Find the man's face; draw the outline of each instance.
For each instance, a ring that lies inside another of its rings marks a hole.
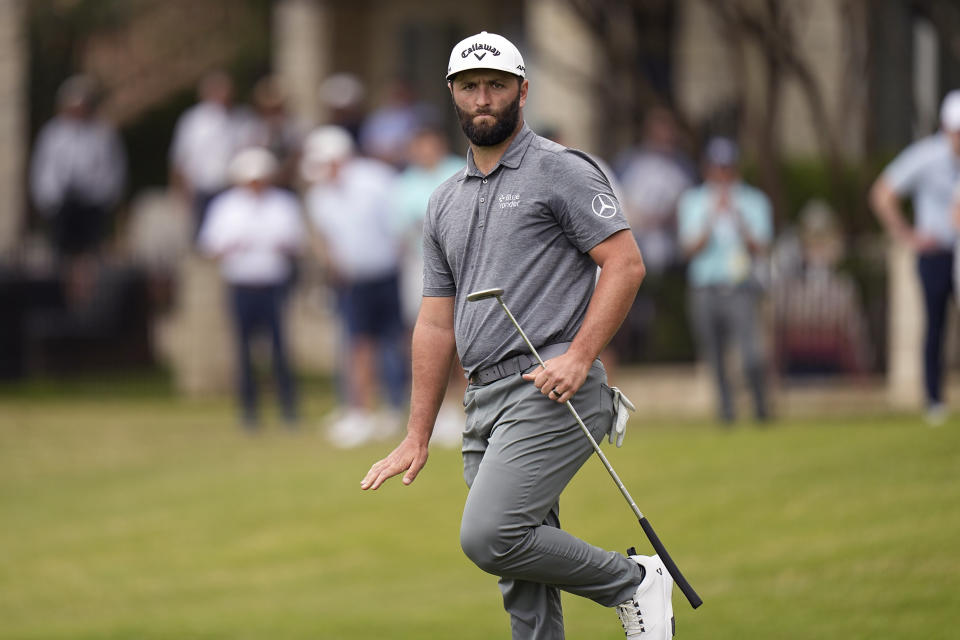
[[[525,103],[528,85],[526,80],[519,81],[518,76],[497,70],[469,70],[457,74],[449,84],[455,108],[465,135],[475,146],[494,146],[509,138],[517,129],[521,120],[521,109]]]
[[[739,173],[736,167],[731,165],[711,164],[708,163],[705,168],[704,175],[705,179],[709,182],[720,185],[729,185],[737,181],[739,177]]]
[[[270,183],[268,178],[256,178],[246,182],[244,186],[251,191],[257,194],[264,192],[269,187]]]

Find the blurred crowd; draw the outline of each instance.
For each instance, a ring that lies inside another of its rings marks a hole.
[[[255,341],[270,343],[273,382],[284,421],[293,428],[300,418],[294,360],[289,351],[285,310],[307,260],[318,264],[339,324],[337,383],[339,409],[325,419],[326,434],[339,446],[350,447],[390,435],[401,427],[409,382],[408,341],[419,306],[422,277],[421,228],[430,192],[465,166],[465,158],[452,154],[440,107],[420,101],[409,84],[397,79],[377,106],[368,110],[366,88],[356,76],[340,72],[327,78],[318,89],[327,119],[318,128],[293,116],[284,86],[276,77],[264,77],[252,88],[250,104],[237,104],[233,80],[225,72],[212,72],[199,83],[196,103],[179,116],[169,144],[170,190],[189,209],[189,250],[216,261],[227,290],[236,348],[238,408],[242,425],[254,430],[261,421]],[[867,372],[874,358],[856,285],[839,270],[845,240],[837,216],[822,201],[808,204],[796,225],[775,236],[769,199],[740,177],[740,150],[732,137],[711,137],[697,152],[672,111],[656,106],[648,110],[641,139],[605,166],[643,253],[649,275],[625,323],[604,356],[614,373],[617,362],[643,362],[671,291],[684,287],[690,332],[717,385],[717,418],[727,424],[737,418],[725,356],[735,346],[758,421],[770,418],[767,384],[772,368],[800,375]],[[60,272],[65,311],[31,329],[51,335],[76,335],[94,331],[92,318],[108,312],[117,270],[109,268],[109,246],[125,184],[126,155],[116,130],[97,116],[96,84],[79,75],[66,81],[58,93],[58,114],[41,129],[33,150],[30,185],[34,208],[45,220]],[[444,408],[434,439],[450,445],[459,442],[463,412]],[[105,330],[116,341],[117,328]],[[559,132],[540,132],[560,140]]]
[[[252,428],[259,422],[258,399],[252,342],[259,332],[270,336],[274,375],[285,421],[292,426],[298,418],[295,382],[284,327],[285,301],[298,276],[298,261],[305,253],[319,263],[340,323],[337,360],[339,409],[326,418],[327,434],[336,445],[350,447],[391,435],[401,427],[409,382],[407,345],[420,298],[419,233],[431,190],[464,166],[464,160],[451,155],[435,109],[417,100],[407,84],[398,80],[390,88],[382,104],[366,114],[362,107],[365,89],[356,76],[337,74],[324,81],[319,92],[330,114],[329,123],[312,129],[289,114],[283,88],[275,78],[262,79],[253,90],[253,110],[234,106],[231,78],[216,72],[200,84],[199,102],[181,116],[174,131],[170,152],[172,185],[191,206],[198,251],[218,261],[231,295],[231,312],[237,335],[239,390],[244,424]],[[451,420],[440,427],[435,438],[454,442],[463,425]]]

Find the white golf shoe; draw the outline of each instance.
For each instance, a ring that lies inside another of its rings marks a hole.
[[[653,640],[671,640],[675,631],[672,604],[672,593],[673,581],[658,555],[651,556],[631,555],[630,559],[636,561],[645,571],[643,579],[632,598],[618,605],[616,609],[628,639]]]
[[[329,421],[327,429],[327,436],[333,445],[338,448],[345,449],[355,448],[367,444],[376,438],[379,426],[374,414],[370,412],[356,409],[351,409]]]

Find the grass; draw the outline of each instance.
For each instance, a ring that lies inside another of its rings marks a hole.
[[[459,517],[465,493],[458,452],[437,449],[417,482],[405,488],[395,481],[374,494],[359,491],[359,480],[372,461],[387,452],[388,443],[345,452],[330,448],[314,428],[332,400],[325,386],[313,385],[302,431],[288,434],[276,423],[254,438],[237,430],[229,400],[183,401],[162,385],[151,383],[114,395],[91,384],[66,393],[50,387],[0,395],[0,638],[35,639],[179,638],[486,639],[510,636],[494,579],[473,567],[458,548]],[[624,449],[608,451],[611,461],[706,604],[694,613],[675,590],[678,638],[954,638],[960,619],[960,423],[930,430],[915,418],[879,416],[849,420],[785,421],[765,430],[742,426],[726,433],[705,422],[647,425],[634,417]],[[564,527],[597,545],[621,550],[630,545],[650,552],[638,526],[599,462],[591,459],[564,495]],[[572,596],[564,598],[568,639],[621,639],[614,612]]]

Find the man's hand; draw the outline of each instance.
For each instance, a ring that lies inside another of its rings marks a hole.
[[[716,193],[716,197],[714,205],[714,216],[728,211],[731,207],[731,203],[732,203],[729,185],[723,184],[717,186]]]
[[[365,490],[370,489],[377,490],[387,479],[404,472],[402,480],[404,485],[410,485],[426,463],[428,456],[428,448],[426,442],[422,443],[408,435],[387,457],[375,463],[361,482],[361,489]]]
[[[936,250],[941,246],[935,237],[914,231],[907,234],[906,243],[918,253],[924,253]]]
[[[539,367],[522,376],[525,380],[532,381],[539,390],[550,399],[560,403],[564,403],[573,397],[587,378],[592,361],[580,358],[569,352],[562,355],[546,361],[547,368]]]

